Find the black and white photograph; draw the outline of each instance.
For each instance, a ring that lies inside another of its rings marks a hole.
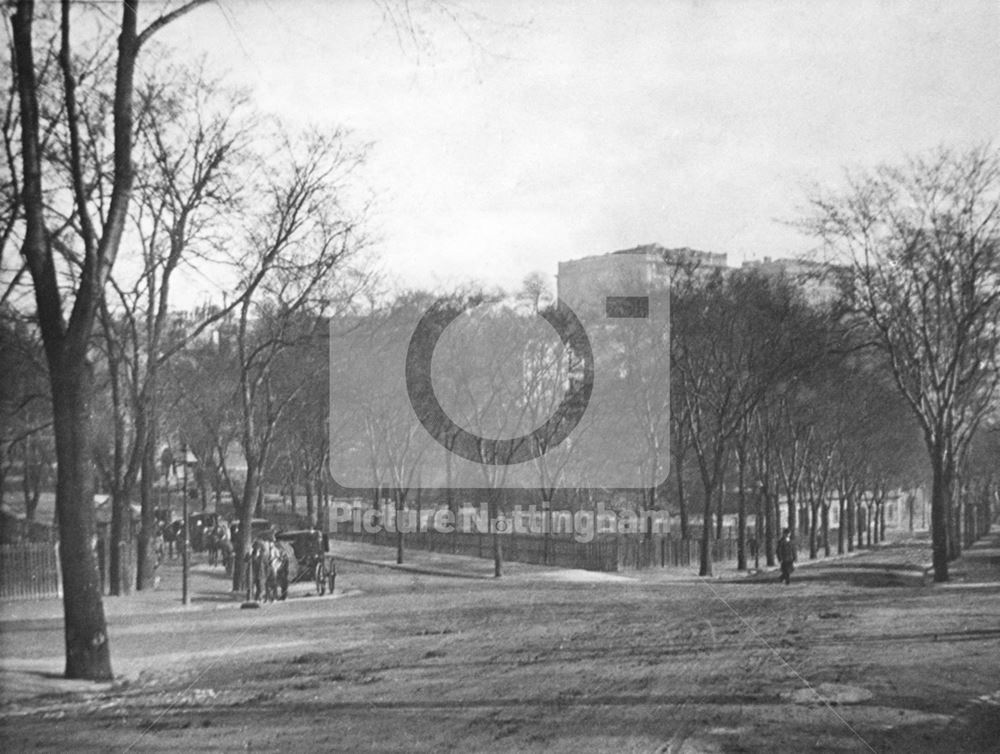
[[[659,753],[1000,752],[1000,3],[990,0],[4,0],[0,97],[0,750],[11,752],[655,752]]]

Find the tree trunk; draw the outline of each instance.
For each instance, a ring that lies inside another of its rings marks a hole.
[[[423,519],[422,500],[422,488],[418,486],[415,493],[416,520],[415,529],[418,533],[422,530],[423,524],[422,517]]]
[[[40,494],[42,471],[42,463],[41,454],[35,451],[33,442],[31,438],[25,438],[23,442],[24,454],[22,472],[22,489],[25,508],[25,520],[30,523],[34,521]]]
[[[961,493],[956,494],[953,490],[949,507],[951,511],[948,544],[949,542],[949,551],[948,556],[950,561],[957,559],[961,554],[961,549],[963,522],[962,510],[963,506]]]
[[[254,516],[261,518],[264,518],[264,489],[263,484],[258,484],[256,492],[256,502],[254,508]]]
[[[844,554],[845,550],[845,531],[847,524],[847,518],[846,501],[841,494],[838,504],[838,539],[837,550],[838,554]]]
[[[864,547],[864,535],[866,528],[866,521],[865,506],[863,502],[859,501],[857,505],[857,547],[860,549]]]
[[[152,589],[155,583],[156,555],[154,546],[156,525],[155,512],[155,503],[152,492],[153,482],[157,475],[156,442],[154,434],[147,429],[146,418],[141,418],[137,423],[136,442],[143,441],[140,487],[140,529],[138,545],[138,564],[136,578],[136,590]],[[169,478],[167,480],[169,491]]]
[[[543,565],[548,565],[550,558],[551,517],[551,489],[544,489],[542,495],[542,508],[543,552]]]
[[[50,363],[57,466],[56,504],[59,526],[62,573],[66,654],[65,676],[70,679],[109,680],[113,678],[108,637],[100,586],[100,577],[95,549],[96,527],[90,455],[91,451],[90,368],[85,360],[69,357]]]
[[[397,564],[403,564],[404,560],[404,530],[406,527],[403,520],[403,497],[399,490],[394,491],[395,500],[394,505],[394,513],[396,533],[396,560]]]
[[[825,557],[829,557],[831,553],[831,549],[829,533],[830,515],[830,502],[828,501],[823,504],[822,525],[822,539]]]
[[[244,592],[248,586],[245,576],[245,565],[249,560],[252,542],[251,522],[253,517],[253,509],[258,497],[259,490],[257,465],[249,460],[249,453],[246,453],[248,462],[243,494],[238,506],[238,510],[240,525],[237,540],[233,543],[234,549],[234,562],[232,588],[234,592]]]
[[[792,537],[797,537],[797,503],[789,490],[789,496],[786,503],[787,513],[787,527]]]
[[[308,524],[311,528],[316,522],[316,502],[314,496],[314,489],[312,480],[307,476],[304,483],[304,492],[306,500],[306,513]]]
[[[945,582],[949,581],[948,564],[948,528],[947,524],[951,489],[951,481],[946,462],[943,457],[943,452],[934,453],[932,448],[931,536],[932,540],[932,558],[934,569],[934,582]]]
[[[318,520],[321,524],[324,532],[329,529],[329,497],[326,483],[321,471],[316,478],[317,501],[318,509],[317,513]]]
[[[125,523],[126,517],[131,518],[131,512],[128,500],[120,486],[116,484],[112,487],[111,496],[111,521],[109,537],[109,553],[110,557],[109,568],[109,594],[113,596],[119,596],[130,592],[126,574],[127,566],[123,561],[125,533],[126,527]]]
[[[107,361],[112,402],[113,432],[113,454],[108,478],[111,496],[112,512],[109,548],[110,553],[109,576],[111,596],[131,593],[131,583],[130,563],[125,563],[125,556],[132,557],[136,555],[134,546],[135,535],[130,504],[136,480],[136,459],[142,460],[138,444],[143,438],[144,420],[136,420],[136,434],[129,462],[126,467],[125,450],[128,426],[121,373],[123,365],[106,307],[102,305],[101,316],[108,348]],[[139,579],[136,574],[136,588]]]
[[[818,504],[811,502],[806,509],[809,511],[809,556],[811,560],[817,559],[818,553]]]
[[[847,532],[846,539],[848,552],[854,552],[854,540],[856,524],[856,505],[853,492],[848,492],[847,499],[847,509],[846,522]]]
[[[446,505],[451,515],[453,521],[457,521],[458,514],[457,503],[455,499],[452,483],[452,456],[451,452],[445,452],[446,479],[445,482],[446,487],[445,492]]]
[[[681,535],[682,540],[687,540],[689,537],[689,519],[687,507],[686,492],[683,477],[683,467],[677,466],[675,472],[677,479],[677,488]]]
[[[494,566],[494,577],[499,578],[502,574],[502,548],[499,534],[496,530],[496,524],[498,520],[499,513],[501,490],[494,488],[490,488],[488,501],[489,515],[489,523],[491,531]]]
[[[25,518],[29,523],[34,522],[40,498],[41,490],[41,470],[38,475],[33,478],[30,492],[25,501]]]
[[[724,526],[724,507],[725,485],[723,483],[718,485],[716,507],[715,540],[721,540],[723,536]]]
[[[701,535],[700,552],[700,562],[699,575],[703,577],[709,577],[713,575],[713,570],[711,546],[712,538],[712,503],[713,491],[710,487],[705,489],[704,499],[703,520]]]
[[[108,593],[114,596],[130,593],[129,568],[123,556],[133,548],[124,546],[126,537],[131,539],[132,533],[132,509],[129,503],[129,495],[120,484],[115,484],[111,491],[111,525],[110,540],[108,548],[111,560],[108,566],[108,579],[110,583]]]
[[[747,571],[746,544],[747,538],[746,534],[747,518],[745,484],[746,469],[745,452],[741,452],[739,456],[739,486],[737,532],[737,571]]]
[[[766,565],[772,568],[775,564],[775,533],[777,526],[777,520],[775,516],[776,510],[776,503],[770,499],[766,487],[763,486],[760,493],[763,499],[764,509],[765,513],[764,518],[764,537],[765,557]]]

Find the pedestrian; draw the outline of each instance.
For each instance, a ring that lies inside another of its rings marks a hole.
[[[790,529],[785,528],[781,537],[777,545],[777,555],[780,563],[781,571],[781,580],[786,584],[790,584],[790,578],[794,568],[794,564],[797,557],[796,549],[790,535]]]

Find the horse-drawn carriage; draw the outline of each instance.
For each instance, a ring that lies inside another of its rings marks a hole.
[[[324,595],[328,589],[333,594],[336,576],[336,569],[333,557],[328,554],[329,544],[327,535],[322,532],[314,530],[295,530],[275,534],[275,542],[285,550],[288,557],[288,584],[310,581],[315,584],[317,594]]]

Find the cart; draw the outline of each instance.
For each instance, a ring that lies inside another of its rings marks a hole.
[[[329,544],[327,535],[317,530],[297,530],[278,533],[275,538],[276,542],[289,544],[294,552],[294,563],[289,563],[289,584],[310,581],[315,583],[317,595],[324,595],[328,589],[333,594],[336,576],[336,567],[333,557],[328,554]]]

